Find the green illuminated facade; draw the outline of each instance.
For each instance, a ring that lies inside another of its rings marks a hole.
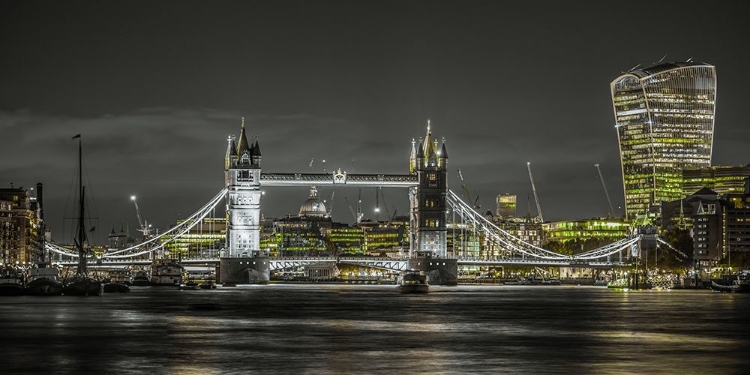
[[[716,96],[716,71],[714,66],[702,63],[688,62],[662,63],[648,68],[632,70],[614,80],[611,84],[611,93],[620,151],[625,197],[626,218],[632,220],[658,208],[660,202],[680,199],[683,193],[682,169],[710,167],[711,160]]]
[[[619,240],[625,237],[630,233],[631,225],[622,221],[606,219],[590,219],[592,220],[564,221],[546,223],[542,224],[546,240],[549,241],[566,242],[574,240],[605,239]]]
[[[176,237],[173,235],[166,235],[162,237],[161,242],[164,245],[165,255],[169,257],[209,257],[216,256],[219,249],[223,248],[226,238],[226,232],[227,222],[225,218],[204,218],[202,222],[183,235]],[[177,220],[178,225],[185,220]]]
[[[721,195],[732,194],[740,194],[745,192],[745,181],[750,175],[750,165],[739,165],[737,166],[716,166],[701,168],[684,169],[682,172],[683,182],[683,197],[689,196],[705,187],[710,189]]]
[[[516,214],[517,202],[517,196],[512,194],[505,193],[497,196],[496,199],[496,212],[495,216],[503,220],[507,220],[515,218]]]

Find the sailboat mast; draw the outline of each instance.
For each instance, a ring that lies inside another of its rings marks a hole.
[[[77,238],[78,236],[79,256],[79,261],[77,273],[84,276],[87,272],[86,265],[86,254],[84,248],[85,230],[84,215],[85,189],[82,184],[82,142],[79,135],[79,156],[78,160],[79,180],[79,207],[78,230]]]

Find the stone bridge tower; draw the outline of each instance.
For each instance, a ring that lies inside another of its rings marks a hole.
[[[447,253],[447,206],[446,201],[447,187],[447,167],[448,157],[444,140],[439,149],[437,140],[432,137],[430,121],[428,120],[426,137],[420,143],[416,150],[413,146],[410,161],[410,173],[418,176],[418,187],[410,189],[411,215],[411,227],[416,229],[416,233],[413,233],[413,242],[412,249],[420,253],[429,253],[434,256],[445,257]]]
[[[269,277],[268,260],[260,252],[260,242],[261,158],[261,152],[257,138],[248,142],[245,130],[243,117],[240,135],[236,145],[234,138],[229,137],[225,162],[225,184],[227,191],[227,224],[226,247],[222,255],[220,266],[220,277],[222,282],[235,284],[242,283],[262,283],[267,282]]]

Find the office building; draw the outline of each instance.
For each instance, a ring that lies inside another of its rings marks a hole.
[[[715,67],[709,64],[687,61],[685,62],[660,63],[647,68],[636,68],[625,73],[611,82],[611,94],[619,145],[625,196],[626,219],[632,219],[658,210],[661,201],[673,201],[681,198],[683,192],[682,181],[682,169],[710,167],[711,161],[717,84]]]

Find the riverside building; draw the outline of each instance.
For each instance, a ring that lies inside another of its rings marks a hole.
[[[680,199],[683,193],[682,169],[710,167],[711,162],[717,83],[715,66],[703,63],[686,61],[684,62],[660,63],[650,67],[630,70],[612,81],[610,87],[619,146],[624,187],[626,218],[631,220],[657,211],[661,201],[672,201]]]

